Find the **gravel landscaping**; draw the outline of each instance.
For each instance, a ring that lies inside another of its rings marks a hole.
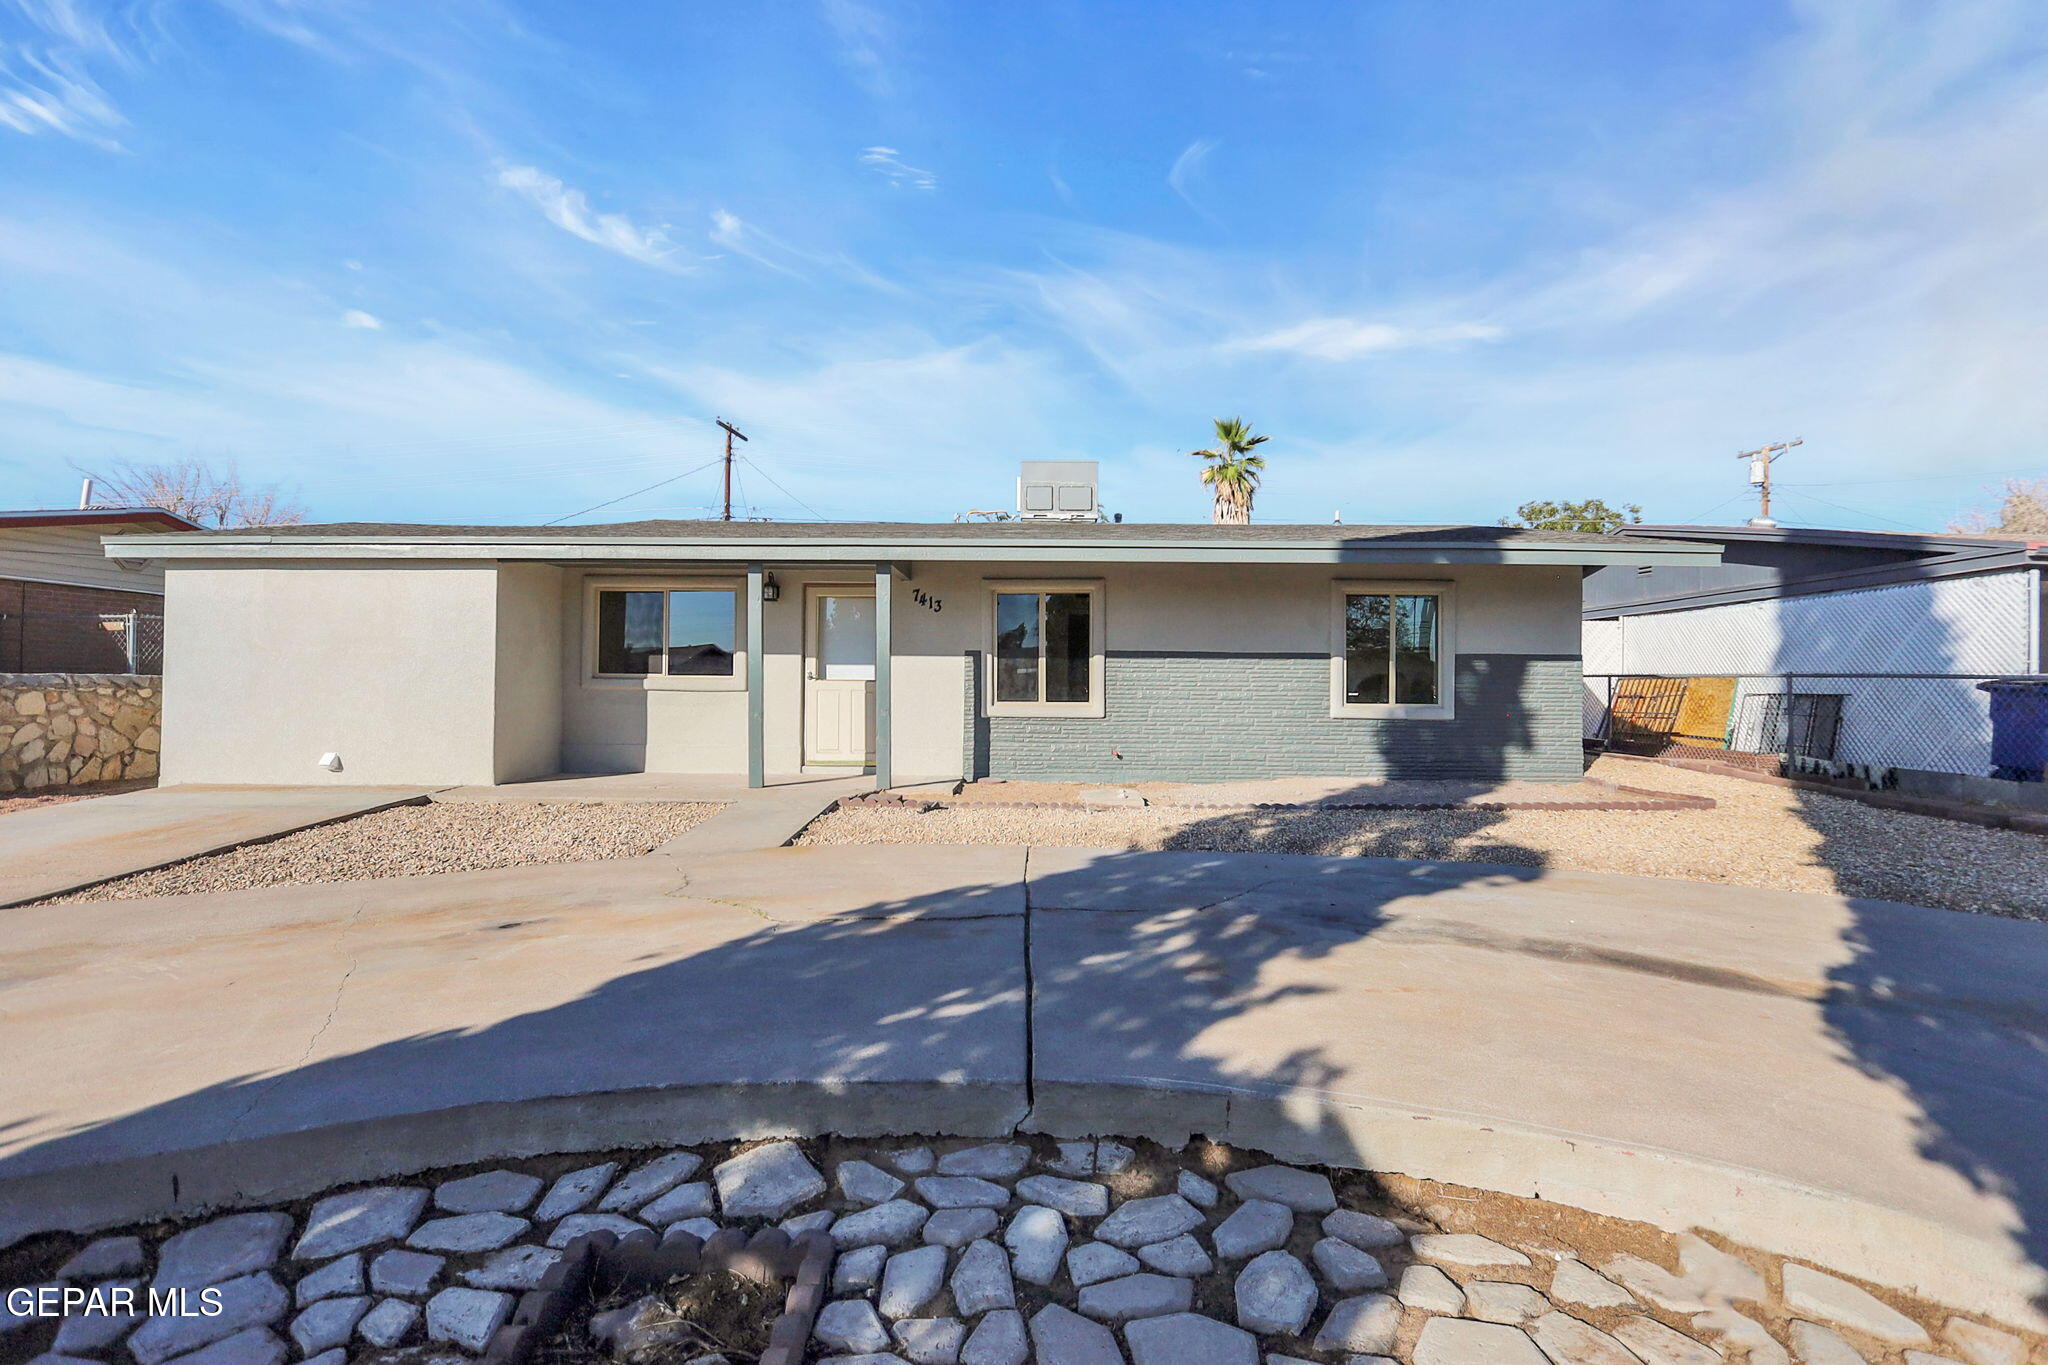
[[[434,802],[388,809],[305,830],[273,840],[107,882],[42,903],[128,899],[431,874],[639,856],[698,825],[723,807],[713,803],[601,802]]]
[[[2048,919],[2048,838],[1869,807],[1847,799],[1627,760],[1603,757],[1589,775],[1636,788],[1712,798],[1712,810],[1633,811],[1477,810],[1179,810],[1163,807],[1103,809],[844,806],[815,820],[796,841],[801,844],[900,843],[1006,844],[1287,853],[1493,862],[1657,876],[1782,890],[1830,892],[2023,918]]]
[[[580,1237],[618,1238],[630,1259],[686,1238],[765,1246],[787,1236],[823,1235],[833,1253],[805,1358],[826,1365],[1476,1365],[1791,1365],[2014,1365],[2042,1342],[1879,1286],[1862,1286],[1783,1258],[1549,1203],[1354,1170],[1278,1164],[1264,1154],[1199,1140],[1176,1152],[1134,1139],[898,1139],[715,1143],[670,1151],[567,1155],[431,1173],[190,1223],[37,1238],[0,1255],[0,1287],[56,1291],[4,1300],[22,1311],[0,1315],[0,1359],[118,1365],[375,1365],[476,1359]],[[760,1346],[741,1331],[767,1308],[734,1285],[683,1281],[569,1326],[576,1357],[640,1365],[744,1365]],[[190,1316],[119,1310],[120,1289],[216,1291],[224,1311]],[[731,1353],[700,1354],[707,1336]],[[62,1289],[82,1290],[65,1312]]]

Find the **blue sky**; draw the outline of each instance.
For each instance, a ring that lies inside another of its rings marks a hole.
[[[484,0],[0,0],[0,505],[61,505],[76,494],[69,463],[206,457],[295,490],[319,519],[545,521],[711,460],[718,414],[749,432],[743,498],[758,515],[929,518],[1007,503],[1019,458],[1099,458],[1107,505],[1141,521],[1207,518],[1191,459],[1212,417],[1240,413],[1273,437],[1259,520],[1490,522],[1527,498],[1601,496],[1670,521],[1736,521],[1751,511],[1738,449],[1796,436],[1780,515],[1798,524],[1937,529],[2003,477],[2048,472],[2048,2],[1717,4],[1358,0],[1354,3],[943,5],[930,0],[765,0],[760,5]],[[707,469],[584,518],[701,515],[717,491]]]

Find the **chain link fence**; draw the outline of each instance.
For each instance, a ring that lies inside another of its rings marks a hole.
[[[1582,708],[1586,740],[1619,752],[1706,757],[1774,770],[1779,761],[1795,759],[1872,768],[1899,768],[1978,776],[1993,772],[1990,696],[1976,684],[2012,674],[1808,673],[1703,676],[1620,674],[1586,675]]]
[[[146,613],[52,613],[0,611],[0,673],[108,673],[159,674],[162,670],[164,631],[162,615]]]

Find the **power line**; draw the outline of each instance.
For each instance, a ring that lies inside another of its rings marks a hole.
[[[772,485],[809,513],[815,520],[822,521],[828,520],[822,514],[778,482],[764,468],[747,456],[740,457]]]
[[[1706,516],[1745,496],[1745,493],[1739,493],[1726,498],[1700,513],[1685,519],[1681,524],[1697,524]]]
[[[1805,492],[1799,492],[1795,496],[1853,514],[1888,523],[1912,532],[1920,532],[1921,528],[1892,518],[1830,501]]]
[[[641,494],[672,483],[716,464],[718,460],[714,459],[692,469],[650,485],[628,494],[551,520],[541,524],[553,525],[626,501]]]

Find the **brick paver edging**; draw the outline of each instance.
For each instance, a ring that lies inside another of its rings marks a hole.
[[[840,799],[839,805],[905,805],[923,809],[1098,810],[1147,809],[1165,811],[1271,810],[1309,813],[1352,810],[1504,811],[1527,810],[1608,812],[1691,810],[1714,809],[1717,803],[1709,797],[1662,792],[1588,778],[1583,781],[1645,800],[1540,801],[1536,800],[1478,801],[1445,801],[1344,799],[1300,802],[1204,802],[1192,801],[1146,802],[1144,806],[1072,801],[1011,801],[979,800],[956,802],[937,797],[887,791],[865,793]]]
[[[651,1230],[630,1233],[621,1239],[608,1230],[585,1234],[567,1243],[562,1257],[542,1278],[539,1288],[522,1294],[511,1319],[492,1336],[480,1365],[526,1365],[537,1347],[559,1328],[594,1276],[618,1289],[650,1291],[680,1275],[725,1271],[766,1284],[789,1282],[784,1307],[770,1329],[769,1343],[757,1365],[799,1365],[828,1288],[834,1253],[832,1237],[821,1231],[806,1232],[793,1240],[782,1229],[769,1226],[749,1239],[741,1228],[725,1228],[706,1241],[678,1227],[659,1240]]]
[[[2048,835],[2048,813],[2010,811],[1984,805],[1786,777],[1705,759],[1612,754],[1608,756],[1639,762],[1652,763],[1801,791],[1829,795],[1879,808],[2036,835]]]

